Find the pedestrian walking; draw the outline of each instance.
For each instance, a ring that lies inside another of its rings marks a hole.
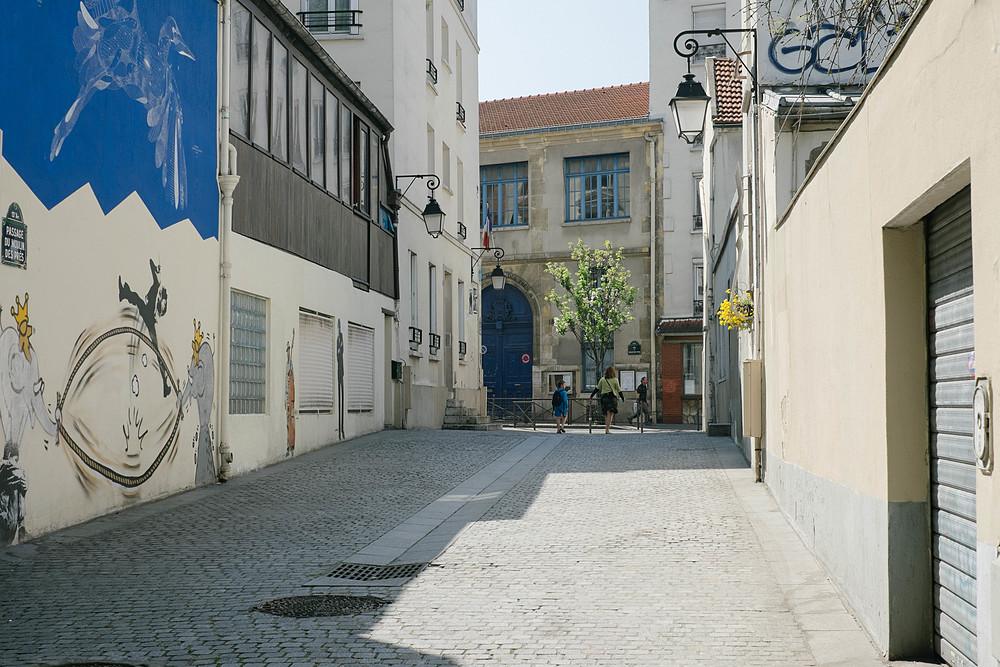
[[[644,415],[646,424],[650,422],[650,414],[648,400],[648,379],[645,375],[641,380],[640,384],[636,389],[637,397],[633,414],[628,419],[630,425],[633,419],[638,420],[640,413]]]
[[[554,391],[552,399],[553,413],[556,419],[557,433],[565,433],[565,427],[569,403],[568,402],[568,395],[565,386],[565,380],[560,379],[557,383],[557,389]]]
[[[605,418],[605,433],[608,435],[613,417],[618,411],[618,402],[619,396],[624,403],[624,396],[616,375],[616,371],[613,366],[609,366],[591,394],[589,399],[592,400],[595,395],[600,395],[600,400],[601,408]]]

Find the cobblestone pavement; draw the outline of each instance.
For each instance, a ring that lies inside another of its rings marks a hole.
[[[490,433],[435,431],[383,432],[324,449],[240,478],[125,511],[0,552],[0,665],[115,663],[130,665],[474,665],[478,664],[571,665],[884,665],[821,571],[779,515],[764,487],[753,484],[740,454],[728,441],[686,431],[554,436],[509,430]],[[451,534],[449,545],[413,581],[394,587],[309,588],[305,586],[426,508],[457,497],[451,492],[508,453],[529,449],[534,437],[539,453],[478,495],[476,517]],[[375,595],[390,603],[359,615],[297,619],[268,615],[250,607],[276,598],[305,595]]]

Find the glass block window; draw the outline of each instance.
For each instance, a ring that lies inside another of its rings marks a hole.
[[[491,227],[527,226],[528,222],[528,168],[526,162],[486,166],[481,168],[481,181],[482,203],[481,221],[484,229],[487,213],[491,216]]]
[[[565,161],[566,177],[566,193],[567,221],[595,220],[625,218],[629,217],[629,154],[619,154],[576,158],[570,158]]]
[[[261,298],[234,290],[231,294],[230,385],[230,414],[265,414],[266,404],[266,301]]]

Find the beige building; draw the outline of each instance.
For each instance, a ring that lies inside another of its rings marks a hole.
[[[743,165],[750,164],[746,147],[759,146],[760,170],[745,169],[763,196],[756,200],[740,195],[735,231],[744,231],[733,270],[749,277],[754,290],[754,327],[738,336],[744,367],[741,431],[751,459],[808,546],[816,553],[879,648],[892,658],[937,654],[951,665],[997,665],[1000,654],[1000,526],[993,456],[991,382],[1000,365],[998,252],[1000,199],[994,186],[1000,167],[990,113],[998,99],[996,38],[1000,2],[926,0],[892,30],[894,44],[861,96],[838,82],[811,81],[793,88],[770,72],[783,63],[765,55],[771,35],[761,34],[760,106],[744,119]]]
[[[553,329],[554,307],[544,298],[556,284],[544,270],[547,262],[570,262],[569,245],[580,240],[592,248],[603,245],[605,238],[624,250],[625,264],[639,293],[633,307],[635,319],[617,334],[606,361],[615,365],[628,388],[648,373],[655,388],[654,314],[662,301],[654,254],[660,231],[658,144],[662,141],[661,123],[648,116],[648,83],[636,84],[479,103],[482,221],[489,215],[492,232],[490,247],[504,249],[501,265],[508,278],[503,294],[496,295],[488,284],[483,291],[484,380],[496,405],[509,410],[514,401],[542,397],[547,400],[558,379],[566,379],[572,397],[586,396],[595,383],[594,372],[575,336],[558,336]],[[654,410],[660,403],[655,391],[649,396]],[[491,265],[489,252],[482,264],[487,271]]]

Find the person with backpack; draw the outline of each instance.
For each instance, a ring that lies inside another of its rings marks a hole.
[[[565,427],[569,405],[567,392],[565,388],[565,380],[560,379],[557,383],[557,389],[553,392],[551,401],[554,415],[556,420],[557,433],[565,433]]]
[[[601,408],[605,418],[605,434],[610,433],[610,426],[614,416],[618,411],[618,397],[624,402],[624,396],[618,380],[616,370],[613,366],[609,366],[601,379],[597,384],[590,396],[591,401],[595,395],[600,395]]]

